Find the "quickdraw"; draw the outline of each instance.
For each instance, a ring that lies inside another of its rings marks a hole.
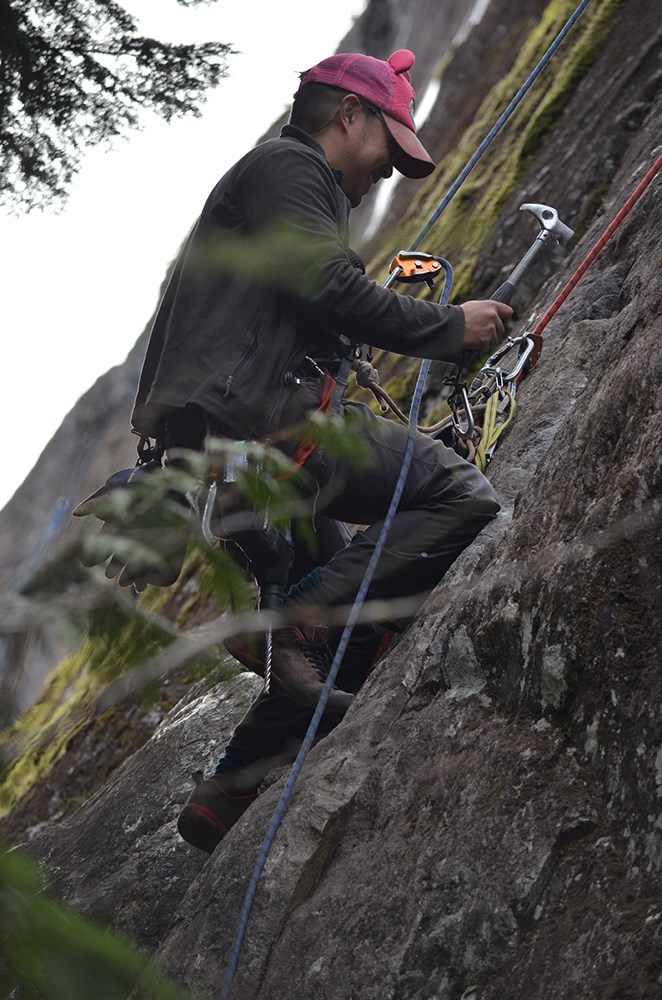
[[[448,382],[453,387],[447,401],[451,413],[432,426],[417,425],[418,431],[443,440],[484,472],[491,459],[499,439],[515,415],[517,387],[524,373],[529,371],[539,356],[540,349],[528,333],[520,337],[511,338],[490,357],[474,379],[470,390],[457,376]],[[371,391],[379,403],[383,413],[389,410],[404,423],[409,422],[406,415],[379,383],[377,370],[366,362],[359,362],[356,373],[357,384]],[[515,348],[520,351],[513,369],[506,370],[497,363]]]
[[[537,362],[542,348],[542,337],[524,333],[518,337],[511,337],[491,355],[473,380],[470,389],[456,377],[451,382],[453,389],[448,399],[450,414],[432,433],[435,437],[442,438],[463,456],[484,472],[491,461],[502,434],[506,431],[515,415],[517,389],[521,381]],[[516,350],[514,365],[510,368],[504,367],[503,361]]]
[[[510,338],[506,344],[491,356],[475,378],[469,391],[464,384],[456,385],[448,400],[451,413],[442,426],[433,436],[443,438],[463,456],[484,472],[492,458],[500,437],[510,424],[515,414],[516,408],[517,373],[523,369],[526,357],[531,355],[533,345],[525,336],[514,339]],[[497,364],[503,357],[518,347],[524,349],[513,369],[509,371]]]

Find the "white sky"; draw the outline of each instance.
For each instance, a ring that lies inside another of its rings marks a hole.
[[[17,216],[0,211],[0,325],[2,368],[0,419],[3,444],[0,471],[0,509],[25,478],[68,411],[100,375],[124,359],[152,314],[165,271],[217,179],[285,111],[298,84],[298,73],[334,52],[356,16],[365,9],[366,0],[338,0],[321,4],[305,0],[253,0],[239,4],[221,0],[209,7],[183,9],[172,0],[124,0],[122,5],[140,18],[141,31],[166,40],[228,42],[242,54],[230,57],[228,77],[210,95],[200,119],[189,118],[165,124],[154,116],[146,117],[143,131],[116,142],[114,148],[89,150],[64,206]]]

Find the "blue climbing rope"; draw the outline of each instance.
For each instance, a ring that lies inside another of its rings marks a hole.
[[[293,765],[262,844],[246,891],[234,941],[230,954],[220,1000],[228,1000],[238,963],[241,947],[260,878],[295,785],[308,753],[311,748],[353,630],[358,618],[380,558],[408,476],[416,440],[418,417],[431,362],[425,359],[421,365],[414,391],[408,426],[408,433],[402,465],[390,505],[363,580],[351,609],[319,700],[298,754]],[[440,304],[447,305],[452,290],[453,274],[451,264],[442,258],[437,258],[442,265],[446,276]]]
[[[229,1000],[243,942],[259,881],[300,772],[311,748],[354,627],[357,621],[382,552],[407,479],[413,455],[420,406],[431,363],[425,359],[421,364],[412,400],[408,426],[408,434],[402,465],[391,503],[365,575],[349,615],[316,709],[273,815],[261,847],[246,891],[221,993],[221,1000]],[[435,224],[458,190],[548,63],[592,0],[582,0],[527,79],[518,91],[444,196],[437,208],[409,248],[410,252],[416,250]],[[440,304],[448,304],[452,287],[452,269],[450,264],[441,258],[437,258],[444,267],[446,278]]]

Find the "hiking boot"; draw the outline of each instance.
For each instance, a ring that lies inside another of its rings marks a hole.
[[[378,624],[360,624],[355,627],[349,641],[338,676],[343,689],[353,693],[357,692],[366,678],[386,652],[396,632]],[[265,641],[262,635],[253,636],[234,636],[224,641],[223,645],[228,652],[246,668],[260,676],[264,676]],[[342,628],[327,629],[317,626],[312,634],[313,641],[323,641],[329,644],[331,654],[334,653],[342,633]],[[300,626],[299,631],[304,631],[305,626]]]
[[[237,786],[237,780],[234,774],[218,774],[204,780],[200,771],[193,776],[196,786],[178,816],[177,827],[182,838],[192,845],[211,854],[220,841],[257,797],[257,792],[241,792]]]
[[[354,627],[343,657],[337,680],[342,689],[356,694],[369,675],[386,653],[396,632],[378,623],[359,623]],[[341,626],[332,630],[328,638],[332,649],[336,649],[343,631]]]
[[[272,661],[270,679],[270,690],[285,695],[295,702],[315,709],[328,674],[332,659],[331,651],[324,637],[327,630],[323,627],[313,627],[310,639],[298,626],[290,625],[274,629],[272,636]],[[248,669],[260,676],[264,676],[264,638],[252,641],[236,637],[225,641],[224,647]],[[331,691],[325,709],[329,714],[344,715],[354,696],[334,687]]]
[[[223,640],[224,649],[247,669],[260,676],[264,677],[265,641],[263,635],[256,635],[246,636],[236,635]]]

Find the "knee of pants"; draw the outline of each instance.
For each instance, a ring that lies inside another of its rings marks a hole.
[[[479,509],[476,513],[488,520],[495,518],[501,509],[496,493],[490,482],[479,471],[478,473],[482,481],[474,492],[475,501]]]
[[[446,503],[457,504],[462,509],[466,518],[480,518],[488,521],[496,517],[501,508],[494,489],[489,481],[478,468],[467,462],[462,463],[450,471],[440,467],[436,499],[443,507]],[[451,476],[449,489],[449,471]]]

